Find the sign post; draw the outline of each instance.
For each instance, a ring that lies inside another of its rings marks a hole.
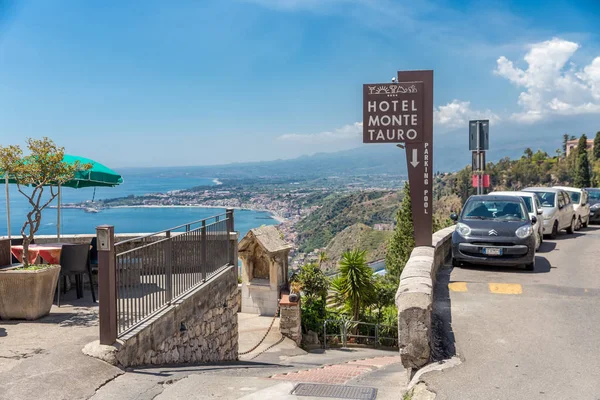
[[[416,246],[432,246],[432,208],[433,130],[433,70],[423,71],[398,71],[398,83],[363,84],[363,143],[403,143],[406,149],[407,162],[415,240]]]
[[[478,195],[483,194],[484,181],[485,165],[485,151],[489,149],[489,120],[473,120],[469,122],[469,150],[473,151],[474,156],[477,160],[477,169],[473,164],[473,173],[477,175],[476,186]]]

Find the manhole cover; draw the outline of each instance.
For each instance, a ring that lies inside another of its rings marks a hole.
[[[341,385],[313,384],[309,383],[299,383],[291,393],[300,396],[307,396],[324,397],[344,399],[369,400],[375,400],[377,393],[377,389],[373,388]]]

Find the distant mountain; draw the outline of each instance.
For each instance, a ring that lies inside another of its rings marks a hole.
[[[356,148],[339,152],[321,153],[290,159],[245,163],[235,163],[213,166],[159,168],[161,176],[169,175],[176,176],[188,175],[196,177],[241,178],[298,177],[309,178],[313,177],[379,175],[406,176],[407,168],[405,151],[392,144],[366,144]],[[496,161],[507,156],[512,158],[522,155],[525,148],[530,147],[535,151],[541,149],[553,155],[555,149],[561,146],[561,135],[555,132],[550,135],[539,134],[534,135],[527,131],[527,127],[519,127],[519,130],[511,130],[510,135],[494,135],[492,126],[491,141],[491,148],[487,155],[487,161]],[[453,172],[471,164],[471,153],[468,149],[468,136],[462,129],[434,136],[434,171]],[[140,170],[148,173],[149,168]]]

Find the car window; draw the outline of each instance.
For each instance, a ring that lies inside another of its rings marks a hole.
[[[536,195],[535,197],[534,200],[535,198],[536,207],[538,210],[542,208],[541,204],[538,197]]]
[[[509,200],[469,200],[465,206],[462,215],[462,219],[479,219],[502,220],[507,221],[524,220],[528,219],[528,214],[524,207],[522,202]]]
[[[555,207],[556,193],[554,192],[548,192],[541,191],[537,192],[534,192],[537,196],[542,206],[542,207],[549,208]]]
[[[528,212],[531,213],[533,212],[532,198],[528,196],[521,196],[521,197],[524,201],[526,205],[527,209]]]
[[[581,194],[578,192],[569,191],[567,192],[569,196],[571,201],[575,204],[579,204],[580,198],[581,198]]]
[[[589,194],[589,199],[590,199],[596,202],[600,201],[600,190],[591,190],[587,193]]]
[[[563,192],[559,192],[558,202],[559,206],[559,207],[563,207],[567,204],[566,203],[565,197]]]

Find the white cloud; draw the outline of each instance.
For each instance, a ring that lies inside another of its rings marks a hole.
[[[460,101],[456,99],[446,105],[440,106],[434,110],[434,120],[436,131],[447,131],[460,128],[468,129],[468,121],[470,120],[489,119],[491,124],[495,124],[501,120],[501,118],[490,110],[480,111],[471,109],[469,101]]]
[[[331,131],[327,131],[309,134],[298,134],[294,133],[281,135],[277,138],[281,140],[306,144],[322,144],[361,138],[363,126],[362,122],[356,122]]]
[[[553,115],[574,115],[600,113],[600,57],[596,57],[589,65],[581,69],[569,61],[581,46],[577,43],[557,38],[539,43],[532,44],[524,59],[528,66],[525,70],[515,66],[513,62],[502,56],[497,61],[497,67],[493,73],[505,78],[518,87],[526,89],[519,94],[518,103],[522,111],[511,115],[512,120],[525,123],[533,123],[547,118]]]

